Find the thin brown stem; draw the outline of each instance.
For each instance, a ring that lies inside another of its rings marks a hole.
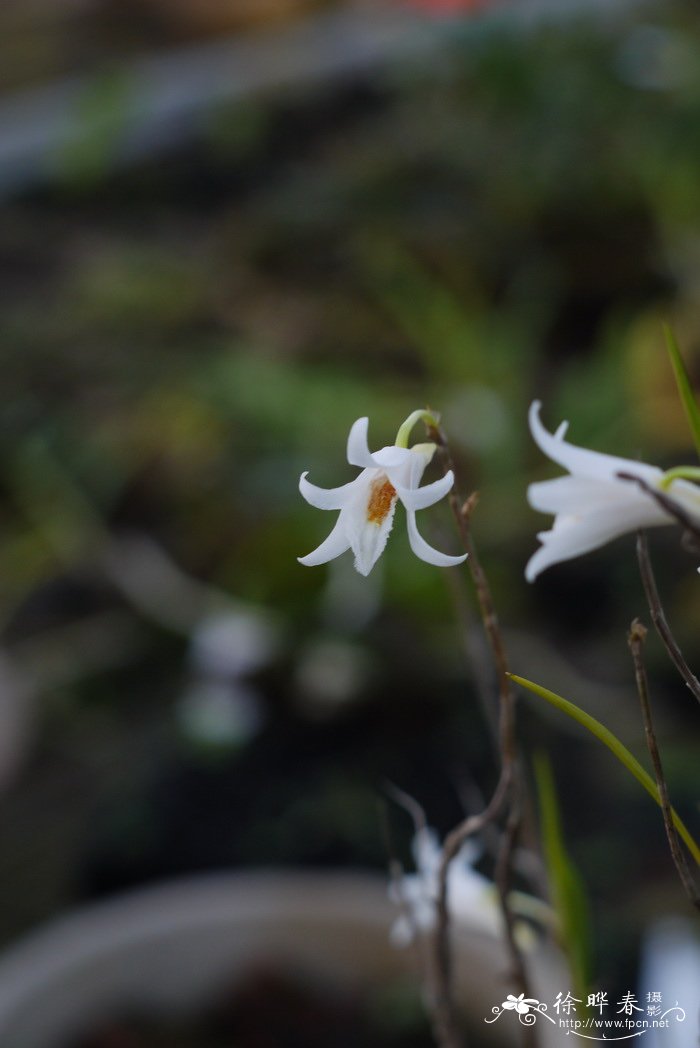
[[[511,874],[514,852],[521,826],[521,810],[518,790],[512,790],[511,806],[502,839],[496,866],[495,877],[502,913],[511,915],[509,899]],[[512,969],[511,974],[520,991],[529,997],[529,982],[523,958],[515,937],[515,921],[511,918],[504,921],[505,933]],[[530,1040],[529,1036],[533,1031],[526,1028],[525,1039]]]
[[[700,896],[689,869],[673,823],[672,809],[660,755],[653,722],[646,670],[643,658],[643,646],[648,631],[639,620],[635,619],[632,623],[628,636],[628,641],[633,661],[645,732],[647,748],[651,759],[654,775],[659,793],[664,824],[672,857],[687,896],[692,904],[700,911]]]
[[[640,572],[653,624],[669,655],[685,683],[698,702],[700,702],[700,683],[688,665],[671,631],[661,602],[649,553],[646,537],[642,531],[637,534],[637,554]]]
[[[679,523],[691,534],[700,539],[700,528],[697,521],[678,502],[661,490],[648,483],[643,479],[633,474],[624,472],[617,472],[617,478],[634,483],[657,503],[665,512]]]
[[[465,657],[465,668],[472,681],[494,747],[497,753],[499,746],[498,705],[494,691],[494,672],[489,649],[480,622],[474,614],[470,602],[470,597],[463,571],[451,571],[446,573],[457,617],[457,626],[464,645]]]
[[[424,810],[417,800],[390,781],[387,780],[384,785],[385,791],[391,799],[408,813],[412,820],[415,832],[426,829],[427,823],[426,815]]]
[[[461,1045],[461,1038],[456,1022],[452,991],[452,979],[449,937],[448,876],[450,866],[465,842],[499,816],[509,793],[510,785],[510,772],[504,769],[489,803],[481,813],[470,816],[451,831],[444,841],[438,875],[438,886],[435,943],[433,1010],[439,1018],[446,1037],[438,1043],[447,1048]]]
[[[450,864],[467,838],[497,818],[506,804],[508,812],[507,824],[498,859],[496,877],[513,977],[520,991],[529,996],[527,973],[515,935],[515,920],[509,901],[513,849],[520,829],[521,811],[518,801],[522,783],[516,736],[515,695],[509,675],[506,649],[488,579],[479,559],[470,526],[470,518],[479,497],[474,493],[464,502],[454,486],[450,496],[450,504],[464,548],[468,555],[467,563],[474,586],[481,616],[495,666],[499,693],[499,721],[498,728],[501,771],[498,783],[490,802],[481,814],[467,819],[450,834],[445,842],[439,876],[438,916],[435,939],[436,965],[441,994],[441,1003],[453,1014],[451,987],[447,882]],[[440,429],[430,428],[430,436],[436,442],[443,465],[454,472],[454,466],[446,437]],[[528,1027],[527,1039],[530,1046],[535,1044],[535,1031]]]
[[[517,758],[517,746],[515,730],[515,695],[508,672],[508,662],[505,645],[488,579],[479,559],[470,526],[470,518],[478,500],[478,493],[474,493],[464,502],[455,485],[450,493],[449,500],[463,546],[468,555],[467,563],[473,582],[485,631],[491,650],[497,674],[500,704],[499,713],[499,731],[502,760],[504,765],[514,764]],[[446,438],[442,430],[431,428],[430,434],[437,444],[440,456],[446,469],[454,471],[454,465]]]
[[[437,1005],[439,985],[435,969],[435,960],[419,932],[412,907],[405,896],[404,885],[404,871],[395,850],[385,803],[380,808],[381,821],[389,863],[390,883],[394,900],[399,907],[402,918],[407,923],[413,940],[417,945],[422,967],[426,974],[426,983],[433,1003],[430,1011],[433,1033],[437,1044],[450,1048],[463,1048],[458,1040],[451,1039],[451,1030],[449,1024],[450,1015]],[[390,784],[386,784],[387,791],[392,795],[392,799],[406,809],[411,816],[417,829],[425,828],[425,816],[419,804],[409,795]]]

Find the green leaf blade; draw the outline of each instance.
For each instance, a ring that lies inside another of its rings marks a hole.
[[[571,973],[576,993],[581,1000],[586,999],[591,969],[590,960],[589,907],[583,882],[566,849],[556,788],[550,762],[544,752],[535,755],[534,768],[539,802],[543,847],[552,894],[552,899],[561,930],[562,945],[566,952],[571,966]]]
[[[574,704],[557,694],[527,679],[514,674],[507,675],[516,683],[547,701],[583,726],[606,746],[638,781],[661,808],[661,799],[655,782],[633,755],[615,735],[601,723]],[[700,848],[676,811],[671,809],[673,823],[678,833],[696,862],[700,868]]]
[[[697,452],[700,456],[700,412],[689,376],[674,333],[670,325],[664,324],[664,334],[667,348],[679,393],[690,427]]]

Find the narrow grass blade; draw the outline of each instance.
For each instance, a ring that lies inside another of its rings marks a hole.
[[[534,768],[537,787],[544,854],[551,888],[553,905],[558,918],[561,933],[562,945],[569,959],[575,992],[582,1001],[586,998],[590,973],[590,949],[588,904],[583,882],[566,849],[556,788],[550,762],[545,753],[541,752],[535,755]]]
[[[661,803],[658,789],[655,782],[631,753],[615,735],[601,723],[581,709],[561,696],[543,687],[515,674],[508,674],[513,681],[547,701],[578,722],[609,748],[617,758],[640,783],[660,807]],[[673,807],[672,816],[674,826],[696,862],[700,867],[700,848]]]
[[[669,325],[664,324],[664,333],[667,348],[682,403],[692,432],[696,449],[700,456],[700,413],[689,376],[673,331]]]

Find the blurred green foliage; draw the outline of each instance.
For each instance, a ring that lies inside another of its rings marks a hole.
[[[462,491],[482,493],[473,526],[517,660],[512,669],[554,686],[565,671],[562,690],[584,702],[611,703],[618,735],[641,739],[623,630],[644,607],[628,541],[553,570],[529,589],[521,573],[544,521],[525,505],[527,481],[553,475],[526,433],[526,405],[539,395],[549,426],[569,417],[572,441],[669,466],[688,458],[690,443],[662,340],[661,320],[671,316],[694,381],[700,369],[700,193],[698,25],[689,6],[673,5],[599,26],[584,19],[523,29],[502,18],[464,24],[438,57],[401,63],[359,82],[216,109],[204,122],[201,140],[127,171],[110,168],[111,148],[135,99],[117,78],[94,93],[86,117],[99,130],[70,162],[79,176],[5,204],[0,231],[0,320],[4,394],[0,409],[0,613],[8,655],[31,678],[58,630],[103,622],[108,642],[96,665],[77,642],[71,672],[39,675],[32,741],[0,824],[0,884],[8,900],[19,896],[22,871],[52,850],[31,900],[5,919],[4,936],[73,898],[177,871],[232,862],[384,862],[384,844],[369,801],[387,775],[415,794],[442,830],[457,821],[462,798],[487,794],[494,766],[458,647],[448,586],[441,574],[412,558],[400,523],[375,574],[360,592],[347,563],[309,571],[295,561],[323,538],[327,524],[296,493],[299,472],[328,487],[352,478],[343,452],[350,423],[369,414],[372,446],[389,444],[407,412],[425,404],[441,412],[456,457]],[[261,736],[213,765],[180,734],[175,709],[189,675],[188,632],[135,602],[104,568],[115,541],[143,535],[196,586],[277,616],[284,641],[255,681],[268,720]],[[561,735],[561,724],[526,710],[523,734],[554,738],[560,799],[607,947],[616,921],[638,926],[651,894],[677,895],[660,825],[651,829],[644,799],[621,793],[589,743]],[[328,636],[354,640],[371,658],[374,675],[364,694],[334,708],[302,701],[294,673],[306,644]],[[683,811],[693,803],[696,754],[685,745],[690,703],[658,650],[649,645],[662,740]],[[700,626],[693,561],[669,529],[655,543],[664,595],[681,643],[692,643]],[[444,549],[458,550],[446,507],[438,507],[422,525]],[[612,914],[612,902],[624,883],[626,906]],[[618,848],[622,820],[629,848]]]

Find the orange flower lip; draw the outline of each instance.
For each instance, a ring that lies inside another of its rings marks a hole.
[[[372,481],[369,499],[367,505],[367,521],[380,526],[390,511],[397,494],[395,489],[385,475],[381,475]]]

